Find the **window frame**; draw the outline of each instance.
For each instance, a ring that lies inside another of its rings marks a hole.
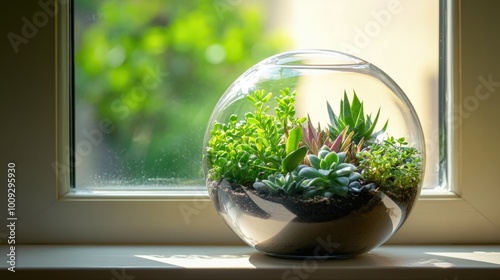
[[[49,131],[54,131],[53,138],[44,147],[53,153],[43,153],[40,157],[31,159],[36,166],[47,166],[49,162],[54,172],[47,174],[47,167],[27,172],[32,177],[18,193],[25,207],[19,210],[19,216],[25,221],[18,229],[19,243],[87,243],[132,244],[218,244],[229,245],[242,243],[217,214],[206,195],[202,192],[186,193],[170,196],[159,193],[137,192],[133,195],[117,194],[81,194],[70,191],[70,155],[67,150],[70,145],[70,93],[72,86],[70,77],[71,61],[69,39],[70,5],[60,4],[55,0],[57,10],[53,31],[55,38],[54,46],[55,72],[49,73],[55,81],[39,93],[52,100],[54,116],[50,122],[39,122]],[[446,57],[448,74],[445,86],[448,98],[447,107],[448,125],[457,123],[456,129],[449,129],[447,133],[448,155],[448,182],[455,192],[439,191],[423,194],[405,225],[389,240],[389,244],[454,243],[500,243],[500,206],[493,199],[500,196],[500,188],[492,189],[486,196],[482,191],[490,184],[495,183],[493,176],[482,178],[482,183],[478,185],[470,184],[471,172],[465,172],[474,164],[464,160],[461,153],[467,153],[474,148],[463,144],[462,137],[481,121],[480,117],[471,118],[465,126],[462,118],[454,119],[465,97],[464,88],[476,83],[475,78],[462,76],[464,66],[463,57],[474,53],[464,53],[463,28],[461,18],[466,9],[461,9],[463,2],[447,0],[448,30]],[[45,41],[33,42],[27,47],[36,48],[38,44],[49,44]],[[31,157],[22,155],[18,157],[19,164]],[[40,65],[30,65],[36,72],[44,68]],[[37,153],[34,149],[28,149],[22,153]],[[15,137],[29,137],[29,131],[24,134]],[[494,113],[500,118],[500,109]],[[16,126],[24,125],[21,119]],[[41,112],[35,108],[34,114]],[[480,207],[486,203],[490,207]],[[479,116],[485,112],[476,112]]]

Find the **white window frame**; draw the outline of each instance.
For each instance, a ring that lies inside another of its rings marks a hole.
[[[95,243],[132,244],[161,243],[166,244],[241,244],[240,240],[224,223],[212,206],[208,197],[203,193],[178,193],[174,196],[163,193],[137,192],[133,194],[78,195],[70,191],[69,164],[69,131],[70,120],[69,99],[71,87],[70,79],[69,40],[69,5],[58,4],[53,31],[49,27],[37,36],[55,36],[56,42],[34,38],[23,48],[35,50],[41,45],[55,45],[55,72],[47,71],[47,65],[26,65],[27,75],[44,75],[49,82],[37,93],[52,101],[50,107],[26,105],[35,123],[45,132],[45,140],[32,147],[17,147],[6,151],[6,155],[16,162],[18,169],[18,216],[20,220],[17,231],[19,243]],[[464,26],[463,17],[475,16],[474,8],[476,3],[449,0],[447,13],[450,17],[448,34],[452,34],[449,38],[447,51],[449,72],[446,87],[450,100],[448,125],[456,124],[456,129],[449,129],[448,182],[455,192],[424,193],[420,198],[409,219],[394,237],[389,240],[390,244],[450,243],[500,243],[500,237],[500,188],[495,176],[496,159],[500,157],[496,142],[477,132],[479,127],[486,125],[494,130],[496,120],[500,119],[500,110],[488,109],[486,102],[481,104],[486,109],[477,110],[466,119],[457,116],[463,101],[472,99],[478,84],[477,78],[493,74],[493,80],[500,80],[499,57],[472,59],[476,54],[470,42],[462,39],[478,31],[472,26]],[[25,127],[26,119],[7,120],[1,119],[2,127]],[[481,17],[496,16],[493,9],[484,9],[485,4],[477,5],[481,11]],[[32,137],[32,131],[19,131],[14,137],[19,139]],[[485,154],[477,155],[474,149],[479,149],[471,140],[470,133],[474,138]],[[45,114],[52,111],[53,116],[49,118],[35,118],[39,114]],[[7,101],[13,100],[22,105],[22,98],[7,96]],[[25,164],[35,168],[20,171]],[[20,108],[6,108],[8,114]],[[478,159],[484,168],[479,170]],[[500,131],[492,131],[499,138]],[[475,161],[467,160],[473,157]]]

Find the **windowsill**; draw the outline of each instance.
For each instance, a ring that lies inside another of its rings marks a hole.
[[[185,186],[173,186],[168,187],[162,186],[119,186],[105,187],[72,189],[65,193],[61,198],[65,200],[112,200],[145,200],[143,199],[155,200],[190,199],[197,198],[209,200],[209,196],[206,187],[201,185]],[[423,189],[420,194],[420,199],[449,199],[458,198],[457,194],[443,187],[435,187],[437,188]]]
[[[7,260],[8,247],[4,244],[1,248],[1,264],[0,279],[113,279],[117,280],[164,279],[238,279],[408,279],[447,279],[451,280],[476,279],[500,279],[500,245],[483,246],[382,246],[370,252],[351,259],[333,260],[289,260],[270,257],[260,253],[247,246],[119,246],[107,245],[103,246],[93,245],[16,245],[16,273],[9,272]]]

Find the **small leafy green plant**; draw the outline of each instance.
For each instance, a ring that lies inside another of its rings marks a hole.
[[[413,147],[407,147],[407,143],[404,138],[394,139],[394,137],[390,137],[381,144],[373,144],[358,154],[359,164],[364,180],[375,183],[379,187],[384,189],[391,188],[399,188],[406,189],[418,186],[420,180],[422,159],[417,149]]]
[[[296,152],[301,134],[301,125],[306,119],[295,118],[295,93],[284,88],[276,99],[278,105],[275,109],[275,116],[267,113],[269,108],[266,104],[272,97],[272,93],[267,93],[263,90],[257,90],[248,95],[247,99],[251,101],[256,111],[246,113],[243,120],[238,120],[237,115],[231,115],[227,124],[216,122],[211,131],[211,138],[208,143],[207,152],[208,161],[211,168],[209,172],[209,178],[213,180],[224,178],[232,182],[244,185],[252,184],[258,178],[264,178],[281,171],[285,166],[286,170],[295,169],[294,165],[298,165],[297,158],[304,157],[306,152],[303,148]],[[287,157],[290,153],[293,156]]]

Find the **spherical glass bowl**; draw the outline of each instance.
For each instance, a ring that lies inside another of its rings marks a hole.
[[[338,52],[323,50],[307,50],[283,53],[268,58],[255,65],[238,78],[222,96],[214,109],[205,134],[203,164],[207,187],[213,204],[228,226],[247,244],[269,255],[291,258],[344,258],[364,253],[380,245],[392,236],[406,220],[420,192],[425,161],[424,137],[417,115],[406,95],[390,77],[374,65],[355,57]]]

